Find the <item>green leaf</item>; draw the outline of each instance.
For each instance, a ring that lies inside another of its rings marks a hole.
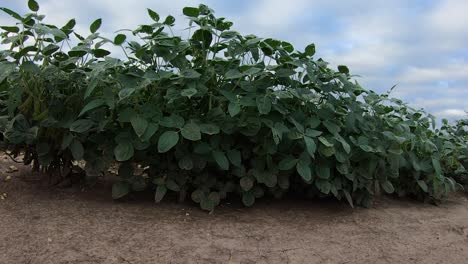
[[[17,13],[9,9],[4,7],[0,7],[0,10],[4,11],[6,13],[16,19],[21,21],[22,20],[24,19]]]
[[[239,103],[230,102],[228,106],[228,111],[231,117],[233,117],[237,115],[240,111],[241,110],[240,105]]]
[[[255,202],[255,197],[253,193],[254,192],[248,191],[250,192],[244,192],[242,195],[242,200],[243,204],[247,207],[251,207]]]
[[[86,119],[79,119],[81,120],[77,120],[70,125],[70,128],[69,128],[71,132],[82,133],[84,133],[88,131],[93,127],[94,123],[93,121]]]
[[[341,65],[339,65],[338,68],[338,70],[340,73],[349,74],[349,70],[347,66]]]
[[[191,122],[189,123],[188,123],[182,128],[181,133],[183,137],[187,139],[192,141],[196,141],[201,140],[201,134],[200,127],[196,124],[192,122]]]
[[[143,135],[142,134],[141,139],[143,142],[147,142],[150,141],[150,140],[157,131],[158,131],[159,127],[157,124],[153,123],[149,123],[147,128]]]
[[[80,160],[83,158],[84,154],[84,148],[82,144],[79,140],[75,139],[73,139],[68,147],[69,147],[70,150],[75,161],[76,160]]]
[[[39,4],[34,0],[29,0],[28,2],[28,6],[31,11],[36,12],[39,10]]]
[[[119,199],[127,195],[130,191],[130,186],[128,183],[124,182],[116,182],[118,183],[114,183],[112,187],[112,198],[115,199]]]
[[[331,174],[331,172],[330,167],[329,167],[325,165],[317,165],[315,168],[317,175],[319,178],[324,179],[326,180],[330,178]]]
[[[95,49],[90,52],[97,58],[102,58],[112,53],[108,51],[103,49]]]
[[[156,203],[160,203],[166,194],[167,192],[167,187],[164,185],[158,185],[155,192],[155,201]]]
[[[192,170],[194,166],[193,161],[190,157],[191,156],[185,156],[179,160],[178,164],[180,169],[187,170]]]
[[[234,79],[238,79],[243,77],[242,73],[238,70],[236,69],[232,69],[230,70],[225,73],[225,77],[227,80]]]
[[[374,152],[374,149],[371,147],[367,145],[361,145],[359,146],[363,151],[368,152]]]
[[[213,153],[213,157],[218,165],[222,170],[228,170],[229,168],[229,163],[228,159],[225,154],[224,152],[218,151],[214,151]]]
[[[169,15],[170,16],[167,16],[164,22],[163,23],[163,24],[171,26],[174,25],[175,21],[175,18],[173,16]]]
[[[68,133],[63,136],[61,146],[61,150],[64,150],[69,147],[73,139],[73,135],[70,133]]]
[[[334,145],[328,141],[325,137],[320,137],[318,138],[319,140],[324,146],[329,147],[333,147]]]
[[[119,46],[122,45],[125,41],[127,37],[125,36],[127,35],[122,34],[118,34],[114,39],[114,44]]]
[[[319,136],[323,134],[321,133],[323,132],[315,130],[307,128],[305,134],[306,136],[314,138]]]
[[[152,10],[148,8],[147,10],[148,14],[151,18],[152,19],[156,22],[159,22],[160,17],[159,14]]]
[[[206,49],[206,48],[210,47],[211,43],[212,43],[213,37],[210,31],[208,31],[210,30],[200,29],[195,31],[192,37],[192,40],[198,41],[202,43],[203,46],[202,47]]]
[[[136,115],[132,117],[130,121],[135,132],[140,138],[143,136],[149,124],[147,120],[139,115]]]
[[[242,189],[242,190],[247,191],[251,190],[253,188],[254,184],[254,182],[252,178],[250,177],[243,177],[240,179],[240,183],[239,183]]]
[[[168,189],[172,191],[179,192],[180,190],[180,186],[173,180],[172,179],[168,179],[166,183],[167,190]]]
[[[181,72],[182,76],[187,79],[196,79],[200,78],[201,74],[196,71],[192,69],[186,69],[182,71]]]
[[[165,131],[160,137],[158,141],[158,149],[159,153],[163,153],[167,152],[171,149],[178,143],[179,139],[179,135],[177,132],[171,131]]]
[[[18,27],[14,26],[0,26],[0,28],[6,31],[7,32],[14,33],[18,33],[20,29]]]
[[[201,125],[200,126],[200,131],[205,134],[211,135],[215,135],[220,133],[220,127],[214,124],[203,124]]]
[[[115,146],[114,153],[116,160],[121,162],[129,160],[133,157],[134,153],[134,148],[132,143],[128,141],[122,141],[124,142],[120,142],[116,147]]]
[[[280,161],[278,165],[278,169],[283,170],[288,170],[293,169],[296,165],[298,161],[298,160],[291,156],[289,156]]]
[[[160,125],[165,127],[174,128],[181,128],[184,126],[185,122],[185,120],[180,116],[176,114],[172,114],[171,116],[167,117],[163,117],[160,121]]]
[[[191,195],[192,200],[197,203],[200,203],[202,199],[206,198],[205,197],[204,193],[200,189],[196,189],[198,190],[193,191]]]
[[[82,110],[79,115],[79,117],[80,117],[87,112],[91,110],[99,107],[103,105],[105,105],[105,101],[101,99],[96,99],[91,101],[82,109]]]
[[[315,55],[316,51],[316,49],[315,44],[312,44],[308,45],[305,49],[305,53],[306,55],[311,56]]]
[[[265,115],[269,113],[271,110],[271,100],[268,96],[264,96],[262,97],[257,97],[256,99],[257,107],[260,113],[261,114]]]
[[[102,21],[102,19],[98,19],[96,20],[91,24],[90,29],[91,33],[93,33],[93,34],[97,32],[97,30],[101,27]]]
[[[386,191],[385,192],[390,194],[394,192],[395,190],[391,182],[387,180],[388,181],[386,181],[382,183],[381,184],[382,188]]]
[[[324,125],[330,133],[334,135],[339,133],[341,129],[340,128],[338,125],[331,121],[327,120],[323,122]]]
[[[187,7],[183,8],[183,14],[190,17],[198,17],[200,13],[199,9],[194,7]]]
[[[332,185],[329,181],[319,180],[318,180],[314,182],[316,186],[319,190],[321,192],[325,194],[329,194],[331,190],[332,186]]]
[[[310,167],[310,162],[307,162],[301,159],[302,160],[299,160],[296,166],[297,171],[302,178],[307,182],[311,180],[312,179],[312,175]]]
[[[417,182],[420,187],[423,191],[427,193],[428,191],[428,187],[425,181],[421,180],[418,180]]]
[[[316,151],[317,147],[315,142],[314,139],[311,138],[307,136],[304,136],[305,146],[306,144],[307,151],[311,157],[314,157],[314,155]]]
[[[229,150],[227,153],[228,158],[232,164],[238,167],[241,167],[242,165],[241,156],[241,152],[238,150]]]
[[[189,98],[189,99],[198,93],[197,89],[193,88],[190,88],[182,90],[181,95]]]

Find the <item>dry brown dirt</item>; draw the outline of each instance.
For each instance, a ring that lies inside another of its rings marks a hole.
[[[142,197],[123,202],[113,202],[110,196],[110,184],[101,183],[89,190],[81,190],[76,187],[67,189],[48,186],[32,177],[28,169],[18,166],[19,172],[6,173],[12,163],[2,162],[0,166],[0,194],[5,198],[0,200],[0,263],[14,264],[87,263],[288,263],[468,263],[468,199],[462,194],[457,194],[441,205],[436,206],[398,199],[382,198],[370,209],[351,209],[345,204],[323,201],[263,201],[248,209],[235,205],[223,205],[212,214],[201,211],[194,205],[168,202],[157,205]]]

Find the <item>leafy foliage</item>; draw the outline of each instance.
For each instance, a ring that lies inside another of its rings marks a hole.
[[[16,26],[2,26],[1,42],[11,47],[0,52],[0,129],[2,133],[2,148],[15,154],[24,153],[24,162],[49,172],[68,172],[74,161],[83,159],[88,177],[98,177],[113,164],[119,163],[119,179],[111,192],[117,200],[131,192],[151,188],[155,190],[155,199],[158,203],[170,192],[177,192],[182,200],[187,195],[204,209],[211,210],[229,195],[238,195],[247,207],[266,194],[279,198],[288,192],[310,196],[331,196],[355,204],[368,206],[374,196],[381,192],[415,196],[419,198],[441,199],[458,186],[454,178],[467,173],[467,133],[445,123],[441,129],[436,129],[433,117],[385,94],[381,95],[365,89],[352,79],[348,67],[341,65],[335,72],[323,59],[314,59],[316,48],[314,44],[308,45],[304,51],[298,51],[290,43],[274,39],[241,34],[230,29],[233,24],[223,18],[217,18],[212,10],[204,5],[183,8],[189,22],[190,38],[184,39],[171,33],[176,18],[169,16],[163,20],[154,10],[147,9],[151,22],[130,32],[132,37],[120,33],[110,40],[100,35],[99,30],[103,22],[100,18],[90,24],[90,35],[81,35],[73,30],[76,23],[73,19],[62,27],[46,24],[36,1],[28,1],[33,13],[22,16],[6,8],[0,9],[17,20]],[[122,60],[110,57],[110,52],[104,48],[109,45],[121,47],[127,59]],[[142,166],[149,177],[144,178],[134,173],[135,164]]]

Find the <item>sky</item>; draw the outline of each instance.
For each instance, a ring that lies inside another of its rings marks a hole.
[[[182,30],[188,23],[182,12],[183,6],[196,6],[201,3],[206,4],[215,10],[217,17],[225,17],[234,23],[233,29],[243,34],[253,34],[265,38],[272,37],[293,43],[296,49],[301,50],[310,43],[315,43],[317,50],[316,58],[320,57],[329,62],[332,67],[339,65],[347,65],[363,87],[382,93],[397,85],[392,95],[402,99],[415,108],[424,108],[439,119],[444,118],[451,120],[468,117],[468,34],[468,0],[372,0],[350,0],[344,1],[330,0],[196,0],[38,0],[41,7],[40,13],[47,15],[46,22],[63,26],[71,17],[77,20],[77,32],[89,33],[89,25],[97,18],[103,18],[102,34],[109,37],[113,36],[117,30],[126,28],[135,29],[137,25],[152,22],[146,12],[146,8],[151,8],[164,17],[169,14],[175,17],[179,33],[184,37],[188,33]],[[9,8],[23,14],[28,12],[26,0],[0,0],[0,6]],[[14,23],[6,14],[0,14],[0,26]]]

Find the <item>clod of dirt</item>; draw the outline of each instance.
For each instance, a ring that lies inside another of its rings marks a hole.
[[[16,166],[12,165],[11,166],[10,165],[6,171],[6,173],[13,173],[18,171],[18,168]]]

